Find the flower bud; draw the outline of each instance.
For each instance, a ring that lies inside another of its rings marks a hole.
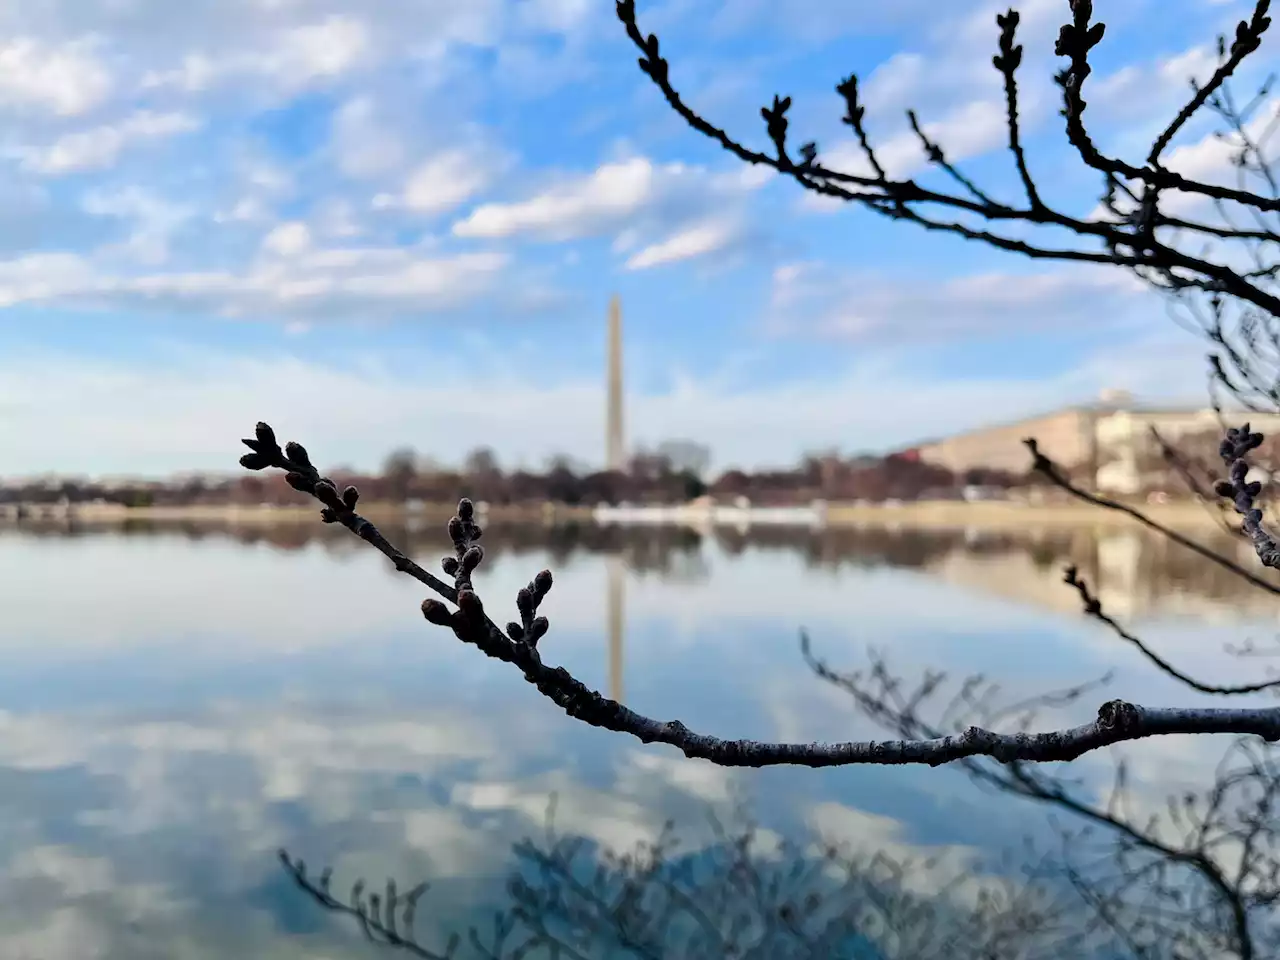
[[[445,604],[433,598],[429,598],[423,601],[421,608],[424,617],[431,623],[443,626],[452,626],[452,614]]]
[[[344,506],[336,488],[333,483],[327,480],[321,480],[314,484],[313,495],[332,510],[341,510]]]
[[[286,456],[292,461],[300,465],[309,466],[310,464],[309,456],[305,448],[301,444],[291,441],[286,444],[285,449]]]
[[[544,569],[535,576],[534,581],[534,586],[537,593],[540,598],[546,595],[552,587],[553,579],[551,572]]]
[[[536,645],[537,641],[546,634],[549,628],[549,620],[544,616],[539,616],[532,621],[528,634],[528,638],[529,642]]]
[[[450,519],[447,529],[449,536],[454,543],[460,543],[464,537],[464,529],[463,522],[460,517],[455,516]]]
[[[478,595],[472,590],[465,589],[458,592],[457,602],[459,609],[470,619],[477,619],[483,615],[483,605]]]
[[[255,427],[255,435],[258,442],[266,448],[278,448],[278,443],[275,434],[271,427],[264,422],[258,422]]]

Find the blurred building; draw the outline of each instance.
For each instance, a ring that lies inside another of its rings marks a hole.
[[[1031,465],[1030,455],[1022,440],[1035,437],[1042,452],[1077,479],[1100,491],[1132,495],[1160,482],[1162,456],[1159,443],[1152,433],[1153,427],[1169,445],[1193,438],[1215,442],[1223,432],[1218,413],[1211,409],[1153,407],[1136,404],[1124,391],[1104,390],[1098,401],[1011,423],[982,428],[918,446],[907,452],[924,462],[943,467],[960,476],[971,470],[1000,470],[1016,475],[1025,474]],[[1280,414],[1250,414],[1240,416],[1265,434],[1280,433]]]

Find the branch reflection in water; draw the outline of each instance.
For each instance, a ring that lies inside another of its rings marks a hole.
[[[588,838],[558,829],[553,796],[544,833],[523,839],[513,848],[517,864],[507,881],[509,906],[496,912],[489,926],[450,932],[439,945],[429,945],[416,934],[416,917],[429,909],[429,882],[401,891],[392,879],[373,889],[357,877],[348,894],[338,893],[329,868],[310,875],[304,862],[281,850],[282,863],[297,885],[325,909],[351,918],[371,942],[431,960],[468,954],[489,958],[537,956],[670,958],[807,958],[981,960],[994,957],[1030,958],[1098,955],[1112,940],[1065,884],[1046,882],[1032,869],[1020,874],[1007,861],[988,872],[955,849],[915,858],[827,838],[788,839],[752,821],[745,804],[739,804],[726,824],[710,812],[705,831],[667,822],[657,837],[625,852],[602,849]]]

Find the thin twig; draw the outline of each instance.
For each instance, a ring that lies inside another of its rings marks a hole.
[[[1250,684],[1232,685],[1217,685],[1205,683],[1179,670],[1148,647],[1144,641],[1127,631],[1103,609],[1101,602],[1089,589],[1086,582],[1078,576],[1078,569],[1074,565],[1067,568],[1064,575],[1064,582],[1074,588],[1081,597],[1085,613],[1109,627],[1119,637],[1134,646],[1153,664],[1164,673],[1191,688],[1204,693],[1220,695],[1243,695],[1280,687],[1280,678]]]

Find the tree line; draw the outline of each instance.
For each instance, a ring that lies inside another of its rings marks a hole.
[[[553,457],[544,470],[503,469],[493,453],[485,448],[468,455],[459,467],[439,466],[403,448],[387,457],[379,472],[369,474],[340,466],[328,472],[338,482],[358,485],[367,501],[386,503],[454,504],[463,496],[495,505],[563,504],[574,506],[684,503],[707,495],[724,502],[742,497],[761,505],[806,504],[816,499],[843,501],[946,499],[960,497],[967,486],[1007,492],[1042,483],[1031,471],[1021,474],[981,468],[955,472],[904,453],[875,456],[810,455],[792,467],[755,470],[731,468],[707,479],[702,471],[659,452],[641,452],[631,458],[626,470],[599,470],[578,464],[568,457]],[[169,479],[110,482],[76,478],[39,479],[7,484],[0,492],[0,503],[38,504],[104,502],[135,506],[297,505],[307,503],[307,496],[253,474],[227,477],[188,476]]]

